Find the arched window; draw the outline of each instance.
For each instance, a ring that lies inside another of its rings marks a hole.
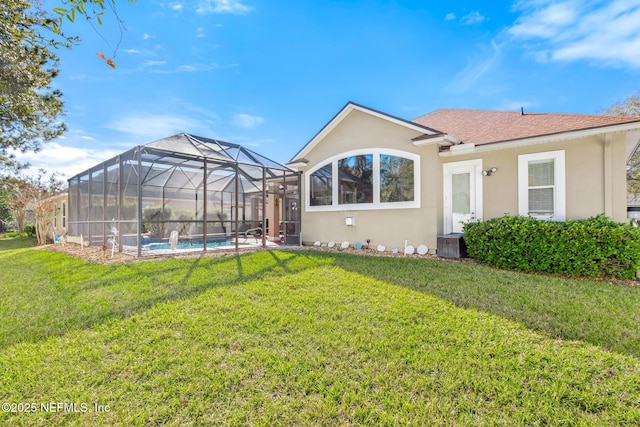
[[[306,177],[306,203],[308,211],[379,209],[406,208],[415,208],[420,206],[419,199],[419,168],[420,157],[415,154],[396,150],[373,149],[347,152],[328,159],[317,167],[310,170]]]

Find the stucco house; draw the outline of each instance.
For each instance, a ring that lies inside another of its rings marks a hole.
[[[371,247],[400,248],[409,245],[426,245],[432,254],[437,251],[438,237],[461,232],[464,222],[517,214],[557,221],[583,218],[603,214],[617,221],[625,221],[627,216],[626,165],[640,138],[640,118],[574,114],[554,114],[454,109],[440,109],[412,120],[405,120],[349,101],[293,158],[287,165],[302,173],[302,220],[303,240],[306,244],[334,242],[370,242]]]
[[[47,237],[55,241],[55,237],[64,237],[67,235],[68,197],[68,193],[64,192],[51,197],[53,203],[52,220],[51,222],[52,226],[51,234]]]

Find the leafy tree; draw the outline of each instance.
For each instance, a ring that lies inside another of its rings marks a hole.
[[[19,232],[23,232],[26,220],[27,209],[32,198],[32,187],[27,179],[24,179],[11,176],[9,177],[3,178],[0,187],[5,195],[10,207],[11,213],[17,224]]]
[[[413,161],[405,158],[388,155],[382,155],[380,159],[380,198],[382,202],[400,202],[413,200],[414,194],[414,172]]]
[[[0,15],[0,168],[8,168],[19,169],[11,149],[17,149],[22,151],[39,150],[42,144],[59,136],[66,130],[65,125],[58,120],[63,108],[60,91],[51,89],[51,82],[57,74],[58,59],[52,51],[52,46],[42,34],[46,27],[46,17],[40,12],[34,11],[29,2],[24,0],[6,0]]]
[[[0,190],[0,232],[5,232],[7,228],[7,225],[11,222],[13,218],[10,203],[7,198],[7,194]]]
[[[116,10],[116,0],[62,0],[62,7],[55,8],[52,13],[45,11],[40,0],[3,0],[0,12],[0,170],[18,171],[20,167],[15,160],[13,150],[30,151],[38,151],[43,144],[60,136],[67,128],[59,119],[63,112],[62,92],[51,88],[52,81],[58,73],[59,60],[54,50],[60,46],[71,47],[80,40],[76,37],[67,36],[62,32],[63,20],[74,22],[77,16],[83,16],[91,22],[96,21],[99,25],[107,7],[122,25]],[[109,60],[111,66],[116,67],[112,60]]]
[[[116,19],[120,32],[120,37],[115,48],[112,48],[114,57],[115,57],[122,38],[123,33],[125,30],[124,23],[119,17],[116,6],[116,0],[61,0],[62,6],[53,9],[58,18],[47,21],[54,33],[62,35],[62,27],[63,21],[75,22],[76,18],[79,16],[83,17],[93,25],[94,21],[101,25],[107,9]],[[100,52],[97,56],[106,61],[109,66],[116,68],[114,61]],[[138,0],[126,0],[129,2],[135,2]],[[97,31],[94,25],[94,30]]]
[[[640,95],[633,95],[623,101],[613,104],[610,108],[605,110],[604,113],[608,115],[621,116],[635,116],[640,117]],[[640,195],[640,150],[637,150],[632,156],[627,167],[627,192],[636,196]]]
[[[64,189],[64,184],[57,179],[57,174],[48,175],[44,170],[40,170],[38,177],[23,176],[19,177],[12,176],[3,178],[0,182],[0,189],[9,202],[12,215],[16,220],[18,224],[18,231],[23,232],[25,228],[26,215],[28,210],[32,210],[35,216],[36,224],[36,234],[39,244],[44,244],[49,233],[52,229],[52,225],[55,206],[52,196],[60,193]]]

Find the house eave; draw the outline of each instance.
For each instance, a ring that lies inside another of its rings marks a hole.
[[[442,134],[438,135],[436,134],[434,135],[425,135],[412,139],[413,145],[418,147],[423,146],[435,145],[444,146],[449,146],[461,144],[461,141],[451,135],[447,134]]]
[[[625,132],[640,129],[640,122],[629,123],[584,129],[575,131],[570,131],[511,140],[498,141],[481,144],[475,144],[473,149],[458,150],[454,147],[447,151],[439,152],[439,157],[450,157],[462,155],[472,152],[479,153],[487,151],[491,151],[557,142],[613,133]],[[463,144],[466,145],[474,145],[472,144]]]
[[[305,168],[308,164],[308,160],[304,159],[295,159],[297,160],[292,160],[292,161],[285,164],[287,167],[297,172],[298,172],[300,168]]]

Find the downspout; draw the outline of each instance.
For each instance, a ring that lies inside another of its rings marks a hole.
[[[613,218],[613,190],[612,186],[613,182],[612,172],[612,138],[611,134],[605,134],[603,143],[604,175],[604,212],[606,217]]]

